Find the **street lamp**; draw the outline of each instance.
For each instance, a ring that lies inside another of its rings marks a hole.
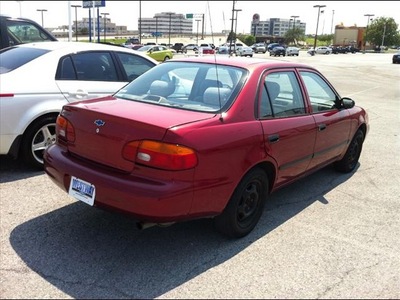
[[[317,19],[316,32],[314,40],[314,52],[313,50],[312,55],[316,54],[315,53],[317,40],[318,28],[320,13],[320,9],[324,7],[326,7],[326,5],[315,5],[313,6],[314,8],[318,7],[318,14]]]
[[[106,16],[110,14],[108,13],[100,13],[103,15],[104,23],[103,27],[104,39],[104,44],[106,41]]]
[[[299,18],[299,16],[291,16],[292,19],[293,17],[293,29],[295,29],[295,26],[296,18]]]
[[[44,26],[43,12],[47,12],[47,10],[45,9],[37,9],[37,11],[41,12],[42,26],[43,28]]]
[[[368,29],[370,18],[371,17],[376,15],[373,14],[365,14],[363,15],[368,17],[367,22],[366,31],[364,41],[364,49],[363,53],[365,53],[366,47],[366,41],[367,37]]]
[[[171,16],[173,13],[171,12],[169,12],[165,14],[169,15],[169,46],[171,43],[170,41],[171,37]]]
[[[154,28],[156,28],[155,32],[156,40],[156,44],[158,44],[158,18],[160,17],[156,16],[155,15],[156,23],[156,27]]]
[[[197,32],[196,43],[197,47],[199,45],[198,40],[198,34],[199,28],[198,30],[199,24],[200,21],[202,21],[198,19],[194,20],[197,22]]]
[[[77,13],[77,8],[82,6],[80,5],[72,5],[70,6],[75,8],[75,31],[76,41],[78,41],[78,28]]]
[[[235,13],[236,11],[235,22],[235,37],[234,42],[235,40],[234,49],[234,53],[236,53],[236,44],[237,30],[237,26],[238,12],[243,10],[241,9],[234,9]]]

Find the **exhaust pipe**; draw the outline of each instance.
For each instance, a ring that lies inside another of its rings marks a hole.
[[[162,223],[156,223],[142,222],[138,222],[137,224],[137,228],[140,230],[142,230],[155,226],[163,227],[167,227],[172,225],[176,222]]]

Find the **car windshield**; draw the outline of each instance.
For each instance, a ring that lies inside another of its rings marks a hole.
[[[32,48],[26,47],[9,47],[0,51],[0,74],[6,73],[11,71],[48,52],[50,50]]]
[[[118,98],[167,106],[179,109],[214,113],[225,111],[235,99],[242,86],[247,75],[247,71],[243,69],[235,67],[208,63],[201,63],[168,61],[153,68],[120,90],[114,96]]]

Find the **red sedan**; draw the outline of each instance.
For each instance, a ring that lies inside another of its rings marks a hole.
[[[175,59],[156,66],[133,81],[112,96],[65,105],[57,120],[57,142],[45,151],[45,171],[54,182],[73,197],[90,205],[132,214],[142,228],[149,225],[170,223],[197,218],[212,217],[219,232],[232,237],[242,237],[251,232],[259,220],[269,194],[305,175],[332,164],[341,172],[352,172],[356,167],[369,126],[367,114],[349,98],[343,98],[319,71],[310,66],[273,60],[203,56],[203,57]]]

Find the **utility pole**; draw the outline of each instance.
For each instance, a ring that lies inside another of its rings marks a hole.
[[[316,28],[316,32],[314,40],[314,47],[312,56],[313,55],[315,54],[317,41],[318,29],[320,13],[320,9],[324,7],[326,7],[326,5],[315,5],[312,7],[316,8],[316,7],[318,8],[317,23]]]
[[[75,33],[76,41],[78,41],[78,28],[77,13],[77,8],[82,6],[80,5],[72,5],[70,6],[75,8]]]

